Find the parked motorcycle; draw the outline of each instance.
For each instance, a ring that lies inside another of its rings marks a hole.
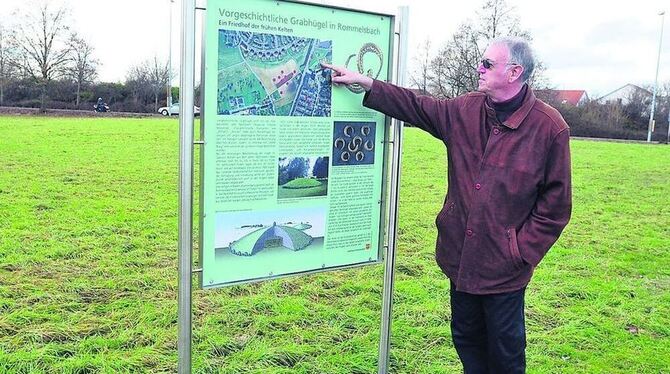
[[[109,112],[110,110],[109,106],[108,106],[100,97],[97,102],[93,107],[95,112]]]
[[[108,105],[106,104],[95,104],[93,107],[96,113],[97,112],[109,112],[110,110]]]

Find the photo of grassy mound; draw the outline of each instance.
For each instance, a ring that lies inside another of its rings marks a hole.
[[[300,178],[287,182],[286,184],[279,186],[278,193],[278,199],[289,198],[295,198],[317,196],[325,196],[327,193],[327,179],[323,180],[319,180],[311,178]]]
[[[282,188],[295,189],[302,189],[316,187],[323,185],[321,182],[315,179],[311,178],[299,178],[290,181],[283,185]]]
[[[277,199],[298,198],[322,196],[327,195],[329,157],[281,157],[278,163],[278,184]]]

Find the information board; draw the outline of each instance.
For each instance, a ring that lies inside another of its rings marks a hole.
[[[200,261],[202,266],[201,287],[209,288],[301,273],[319,271],[379,262],[382,257],[385,222],[384,199],[389,118],[361,106],[363,91],[359,86],[332,87],[331,71],[322,67],[321,62],[344,66],[380,80],[389,80],[394,24],[393,16],[376,14],[304,3],[255,0],[233,1],[209,0],[207,4],[204,45],[204,93],[203,97],[204,141],[201,195],[202,203]]]

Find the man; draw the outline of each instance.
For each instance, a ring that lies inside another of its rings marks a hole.
[[[417,126],[444,142],[448,156],[448,192],[442,209],[436,219],[438,234],[436,246],[436,262],[451,281],[452,339],[466,373],[525,373],[525,348],[524,293],[533,271],[567,225],[571,212],[571,176],[568,126],[556,110],[538,99],[526,83],[534,68],[533,54],[526,41],[515,38],[498,38],[489,44],[478,67],[479,90],[453,99],[441,100],[416,95],[409,90],[385,83],[339,67],[325,66],[333,70],[333,84],[359,84],[366,90],[363,105]]]

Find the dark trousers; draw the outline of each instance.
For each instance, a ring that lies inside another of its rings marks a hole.
[[[465,374],[494,373],[525,373],[526,362],[525,357],[526,338],[525,334],[524,301],[525,288],[520,290],[506,293],[490,295],[477,295],[456,291],[452,282],[450,294],[452,318],[451,323],[452,339],[463,366]]]

